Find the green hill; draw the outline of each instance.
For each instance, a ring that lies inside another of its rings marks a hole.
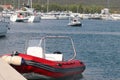
[[[73,4],[77,4],[90,5],[98,5],[106,7],[115,8],[120,8],[119,4],[120,6],[120,0],[49,0],[50,3],[56,3],[66,5]],[[34,2],[38,2],[42,4],[45,3],[46,3],[47,0],[33,0]]]
[[[63,5],[76,4],[89,5],[97,5],[105,7],[116,8],[120,8],[119,4],[120,6],[120,0],[49,0],[50,3],[55,3]],[[19,1],[21,3],[19,4],[26,3],[27,3],[28,0],[0,0],[0,4],[12,4],[17,5]],[[31,0],[34,2],[32,3],[37,3],[44,4],[48,1],[46,0]]]

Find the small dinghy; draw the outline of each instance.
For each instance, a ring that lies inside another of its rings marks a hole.
[[[74,17],[70,19],[69,20],[68,26],[82,26],[82,24],[79,18],[78,17]]]
[[[46,36],[37,41],[35,40],[31,40],[28,44],[32,43],[33,45],[34,43],[38,46],[32,45],[31,45],[28,47],[27,48],[26,53],[22,53],[16,52],[13,54],[7,54],[0,57],[3,59],[19,72],[25,76],[25,77],[29,79],[36,78],[36,76],[37,76],[42,79],[49,79],[49,80],[53,79],[57,80],[60,79],[64,80],[66,77],[72,80],[73,76],[74,78],[80,76],[85,69],[85,64],[81,61],[76,59],[76,53],[72,38],[71,38],[67,36]],[[49,50],[54,44],[56,45],[60,44],[57,42],[60,41],[61,43],[62,41],[62,46],[54,46],[54,47],[57,51],[51,53],[50,51],[54,51],[53,50]],[[64,47],[67,46],[68,41],[66,42],[65,43],[64,39],[68,39],[71,43],[71,47],[70,51],[68,48],[65,49]],[[51,38],[52,40],[53,38],[57,38],[59,40],[57,41],[53,40],[53,43],[50,42]],[[63,49],[66,51],[63,51],[63,52],[57,50],[59,48],[59,50]],[[51,44],[48,45],[48,47],[46,47],[47,43],[51,43]],[[67,54],[66,50],[68,51],[69,51],[70,55]],[[71,56],[71,55],[73,56],[72,57],[68,59],[65,59]],[[74,54],[73,55],[71,53],[72,53],[71,51],[73,51]],[[67,55],[67,57],[64,56]],[[60,39],[63,38],[62,40]]]

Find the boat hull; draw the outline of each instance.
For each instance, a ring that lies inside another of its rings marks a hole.
[[[80,76],[85,69],[85,67],[84,63],[78,60],[64,61],[54,61],[48,60],[41,58],[36,57],[25,54],[18,54],[17,56],[21,57],[22,58],[21,65],[17,65],[11,64],[12,68],[13,67],[19,72],[23,74],[24,74],[25,77],[29,79],[32,78],[37,78],[35,77],[37,73],[37,75],[40,75],[37,77],[41,78],[48,79],[57,79],[66,78],[66,77],[68,78],[73,76],[74,77],[78,75]],[[26,74],[30,74],[32,73],[34,74],[33,77]]]
[[[67,25],[72,26],[82,26],[82,24],[80,23],[70,23]]]
[[[41,75],[34,73],[24,73],[23,76],[29,80],[78,80],[84,77],[83,76],[82,74],[76,74],[68,76],[58,78],[54,78],[47,76]]]

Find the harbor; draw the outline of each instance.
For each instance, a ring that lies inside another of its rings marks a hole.
[[[13,1],[12,0],[12,4],[5,4],[7,2],[3,1],[0,3],[5,5],[0,5],[1,9],[0,15],[1,19],[0,20],[0,63],[0,80],[39,80],[119,80],[120,76],[119,72],[120,72],[120,43],[120,14],[119,9],[117,5],[113,5],[112,1],[108,0],[102,3],[98,2],[102,6],[96,5],[86,5],[86,2],[83,1],[84,5],[82,4],[78,4],[72,0],[68,4],[67,0],[62,2],[60,1],[56,1],[52,2],[52,0],[40,1],[35,1],[31,0],[23,1],[19,0],[17,1]],[[94,4],[98,4],[96,1]],[[38,2],[41,4],[36,4]],[[79,1],[76,2],[80,3]]]

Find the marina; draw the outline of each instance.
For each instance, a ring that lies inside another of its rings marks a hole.
[[[15,1],[9,1],[3,0],[5,1],[1,1],[0,10],[0,18],[1,16],[0,25],[0,80],[40,80],[120,80],[120,51],[120,14],[118,0],[114,1],[107,0],[105,1],[97,1],[92,0],[89,2],[85,1],[73,0],[62,0],[58,1],[52,0],[29,0],[23,1],[19,0]],[[94,6],[93,3],[91,3],[94,2]]]

